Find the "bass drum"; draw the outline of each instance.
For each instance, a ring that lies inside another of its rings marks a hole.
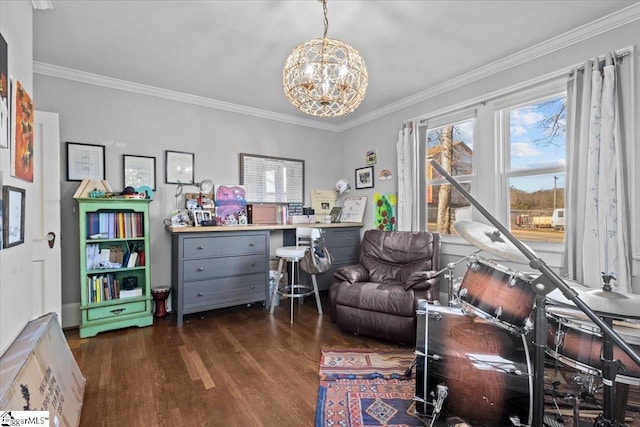
[[[420,416],[435,417],[459,417],[472,425],[513,426],[510,417],[517,417],[521,424],[531,425],[533,406],[532,402],[533,390],[532,368],[526,336],[512,333],[485,319],[465,315],[461,309],[456,307],[445,307],[421,304],[417,311],[418,322],[416,356],[416,411]],[[439,392],[442,388],[446,386],[447,394],[439,414],[433,413]]]

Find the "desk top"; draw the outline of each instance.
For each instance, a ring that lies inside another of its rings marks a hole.
[[[294,229],[300,227],[327,228],[361,227],[365,224],[363,223],[319,223],[307,224],[301,223],[299,224],[257,224],[243,225],[221,226],[187,226],[183,227],[165,226],[166,230],[172,233],[214,232],[240,231],[263,230],[281,230]]]

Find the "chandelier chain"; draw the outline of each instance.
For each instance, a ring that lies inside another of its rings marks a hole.
[[[325,38],[326,39],[328,31],[328,24],[329,26],[328,20],[327,13],[328,15],[327,8],[327,0],[320,0],[323,6],[324,20],[324,33],[323,38]]]

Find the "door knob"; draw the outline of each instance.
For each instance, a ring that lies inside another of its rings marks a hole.
[[[50,248],[53,248],[55,243],[56,235],[54,232],[50,232],[46,234],[46,239]]]

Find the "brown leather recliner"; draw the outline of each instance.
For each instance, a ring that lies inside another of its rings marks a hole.
[[[330,308],[331,318],[342,330],[404,344],[414,344],[416,339],[416,312],[418,299],[438,300],[439,289],[437,273],[439,265],[440,235],[437,233],[367,230],[363,237],[359,264],[340,268],[334,274],[334,281],[330,289]]]

